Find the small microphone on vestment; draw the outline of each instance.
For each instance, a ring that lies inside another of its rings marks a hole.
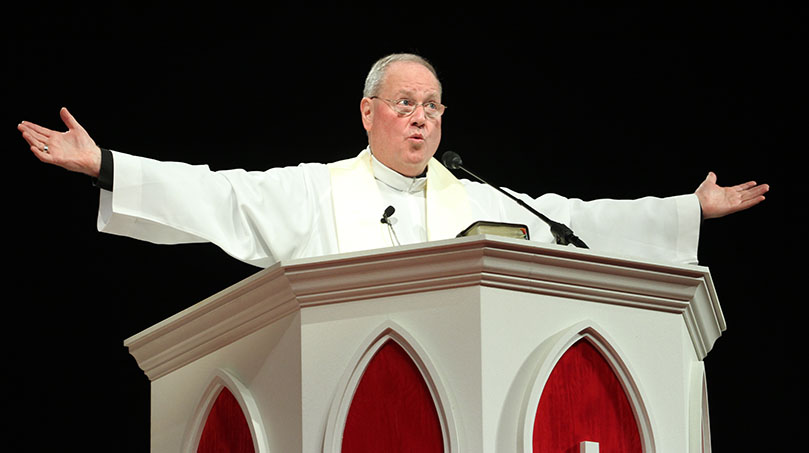
[[[391,243],[397,245],[402,245],[399,241],[390,218],[393,214],[395,212],[395,208],[392,206],[388,206],[384,211],[380,222],[388,225],[389,234],[391,237]]]
[[[392,216],[396,209],[392,206],[388,206],[384,211],[381,220],[380,218],[381,223],[390,225],[390,222],[389,217]]]

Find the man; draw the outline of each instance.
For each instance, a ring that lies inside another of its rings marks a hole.
[[[212,242],[239,260],[263,267],[280,260],[449,238],[477,219],[528,224],[534,240],[552,242],[547,226],[517,204],[487,186],[456,178],[433,158],[441,141],[441,85],[431,64],[413,54],[396,54],[380,59],[369,72],[360,106],[362,123],[368,135],[369,146],[355,158],[328,164],[308,164],[259,172],[237,170],[212,172],[205,166],[160,162],[101,149],[65,108],[59,113],[69,130],[62,134],[25,121],[18,128],[36,156],[43,161],[98,178],[102,187],[98,222],[99,230],[158,243]],[[585,202],[548,194],[535,199],[516,194],[555,221],[567,224],[594,249],[650,259],[695,263],[700,219],[719,217],[750,207],[762,201],[769,187],[751,182],[731,187],[719,187],[712,172],[693,194],[660,199],[649,197],[634,201],[600,200]],[[396,214],[389,224],[379,222],[386,206],[395,206]]]

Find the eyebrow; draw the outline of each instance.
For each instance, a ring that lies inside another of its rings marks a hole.
[[[399,89],[396,93],[395,97],[399,98],[404,97],[411,98],[415,97],[415,93],[411,90],[407,89]],[[431,90],[433,91],[428,91],[425,97],[428,100],[438,100],[440,97],[440,93],[435,90]]]

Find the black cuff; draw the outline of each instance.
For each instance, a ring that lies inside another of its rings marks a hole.
[[[93,186],[109,191],[113,191],[113,178],[114,174],[113,157],[112,152],[107,149],[101,148],[101,164],[98,178],[93,178]]]

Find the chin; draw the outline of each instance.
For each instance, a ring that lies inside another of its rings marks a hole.
[[[419,153],[416,155],[412,155],[408,156],[406,163],[410,166],[414,168],[419,167],[422,171],[426,166],[432,156],[432,154],[426,153]]]
[[[434,155],[437,150],[437,147],[431,146],[428,143],[419,143],[413,144],[408,151],[408,156],[415,160],[422,160],[426,162],[428,160]]]
[[[407,159],[402,163],[404,164],[401,172],[407,176],[415,176],[423,172],[426,167],[431,156],[427,156],[422,154],[418,156],[409,155]]]

